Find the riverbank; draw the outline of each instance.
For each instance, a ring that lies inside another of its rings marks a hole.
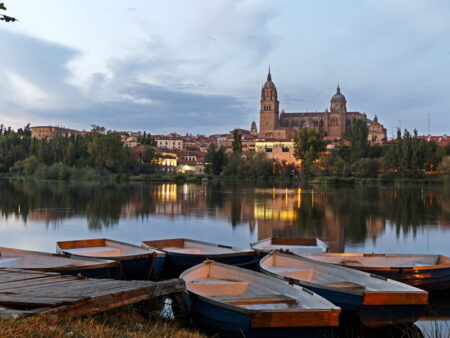
[[[143,321],[142,318],[136,318],[130,310],[119,309],[114,311],[109,311],[101,314],[79,318],[75,318],[52,315],[39,315],[21,319],[4,319],[0,318],[0,337],[7,337],[89,337],[94,338],[99,337],[146,337],[150,338],[157,337],[198,338],[202,338],[206,336],[196,331],[182,326],[173,320],[167,320],[157,316],[153,317],[148,321]]]
[[[81,176],[75,176],[66,179],[57,177],[20,176],[12,175],[0,175],[0,179],[8,179],[17,180],[75,182],[123,183],[142,182],[183,183],[231,182],[230,183],[242,182],[252,184],[283,184],[291,186],[294,185],[308,185],[313,184],[334,186],[349,185],[371,185],[408,184],[431,185],[450,185],[450,174],[429,175],[419,178],[409,178],[385,176],[380,176],[372,178],[362,177],[320,176],[316,176],[305,178],[296,176],[292,177],[274,176],[266,176],[258,177],[231,175],[228,176],[184,174],[171,174],[161,173],[159,174],[129,175],[125,174],[104,174]]]

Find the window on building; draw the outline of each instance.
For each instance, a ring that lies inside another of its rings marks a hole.
[[[265,150],[265,152],[272,152],[272,148],[266,147]]]
[[[286,147],[282,147],[282,152],[289,152],[289,148]]]

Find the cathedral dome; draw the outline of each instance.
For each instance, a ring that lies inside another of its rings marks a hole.
[[[338,85],[336,94],[333,95],[331,100],[341,100],[346,101],[345,95],[341,94],[339,85]]]

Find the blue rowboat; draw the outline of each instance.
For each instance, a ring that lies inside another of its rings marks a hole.
[[[172,239],[168,239],[148,241],[143,241],[142,245],[147,248],[160,250],[166,253],[166,262],[167,270],[171,272],[169,277],[174,277],[179,275],[183,271],[208,259],[214,260],[218,262],[253,269],[257,269],[258,259],[258,255],[254,250],[242,249],[224,245],[210,243],[194,240],[182,238],[176,238]]]
[[[428,301],[428,293],[412,286],[372,274],[343,267],[316,261],[304,257],[275,252],[271,252],[260,261],[260,268],[262,272],[279,278],[309,289],[337,305],[343,310],[341,314],[343,321],[351,322],[356,318],[364,325],[371,327],[377,327],[401,324],[410,324],[416,321],[426,312]]]
[[[318,261],[340,265],[359,270],[383,276],[387,278],[395,280],[429,291],[439,291],[450,290],[450,257],[441,255],[421,254],[380,254],[374,253],[370,254],[362,253],[327,253],[323,254],[304,255],[304,256]]]
[[[329,246],[324,242],[317,238],[309,237],[292,238],[290,237],[271,237],[250,244],[251,248],[263,255],[267,254],[271,251],[277,250],[278,251],[287,252],[298,255],[301,255],[305,253],[320,253],[327,252]]]
[[[103,238],[98,239],[91,239],[68,241],[61,241],[57,242],[57,252],[73,258],[85,257],[109,259],[116,261],[120,264],[120,278],[128,280],[141,280],[156,279],[164,264],[165,253],[155,250],[146,249],[136,245]]]
[[[119,274],[119,264],[111,260],[86,258],[79,258],[75,259],[55,254],[1,247],[0,250],[0,268],[21,269],[60,273],[67,275],[81,275],[90,278],[117,278]]]
[[[211,261],[206,261],[187,270],[179,276],[186,282],[188,304],[195,322],[200,325],[221,333],[231,334],[235,336],[258,337],[273,336],[330,337],[334,336],[334,329],[339,323],[339,317],[340,309],[329,301],[310,291],[269,276],[250,270]]]

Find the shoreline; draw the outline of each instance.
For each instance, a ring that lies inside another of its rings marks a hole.
[[[442,185],[446,186],[450,185],[450,175],[446,174],[442,174],[419,178],[403,178],[399,177],[395,178],[377,177],[371,178],[331,176],[315,176],[307,178],[272,176],[255,177],[235,176],[219,176],[205,175],[183,174],[154,174],[138,175],[116,174],[108,174],[101,177],[96,177],[92,179],[45,179],[33,176],[0,175],[0,179],[9,180],[25,181],[44,182],[65,182],[80,183],[84,182],[107,183],[116,183],[120,184],[153,182],[182,184],[187,183],[212,183],[219,182],[259,184],[264,183],[295,185],[315,185],[344,186],[367,185],[389,185],[408,184],[431,185]]]

